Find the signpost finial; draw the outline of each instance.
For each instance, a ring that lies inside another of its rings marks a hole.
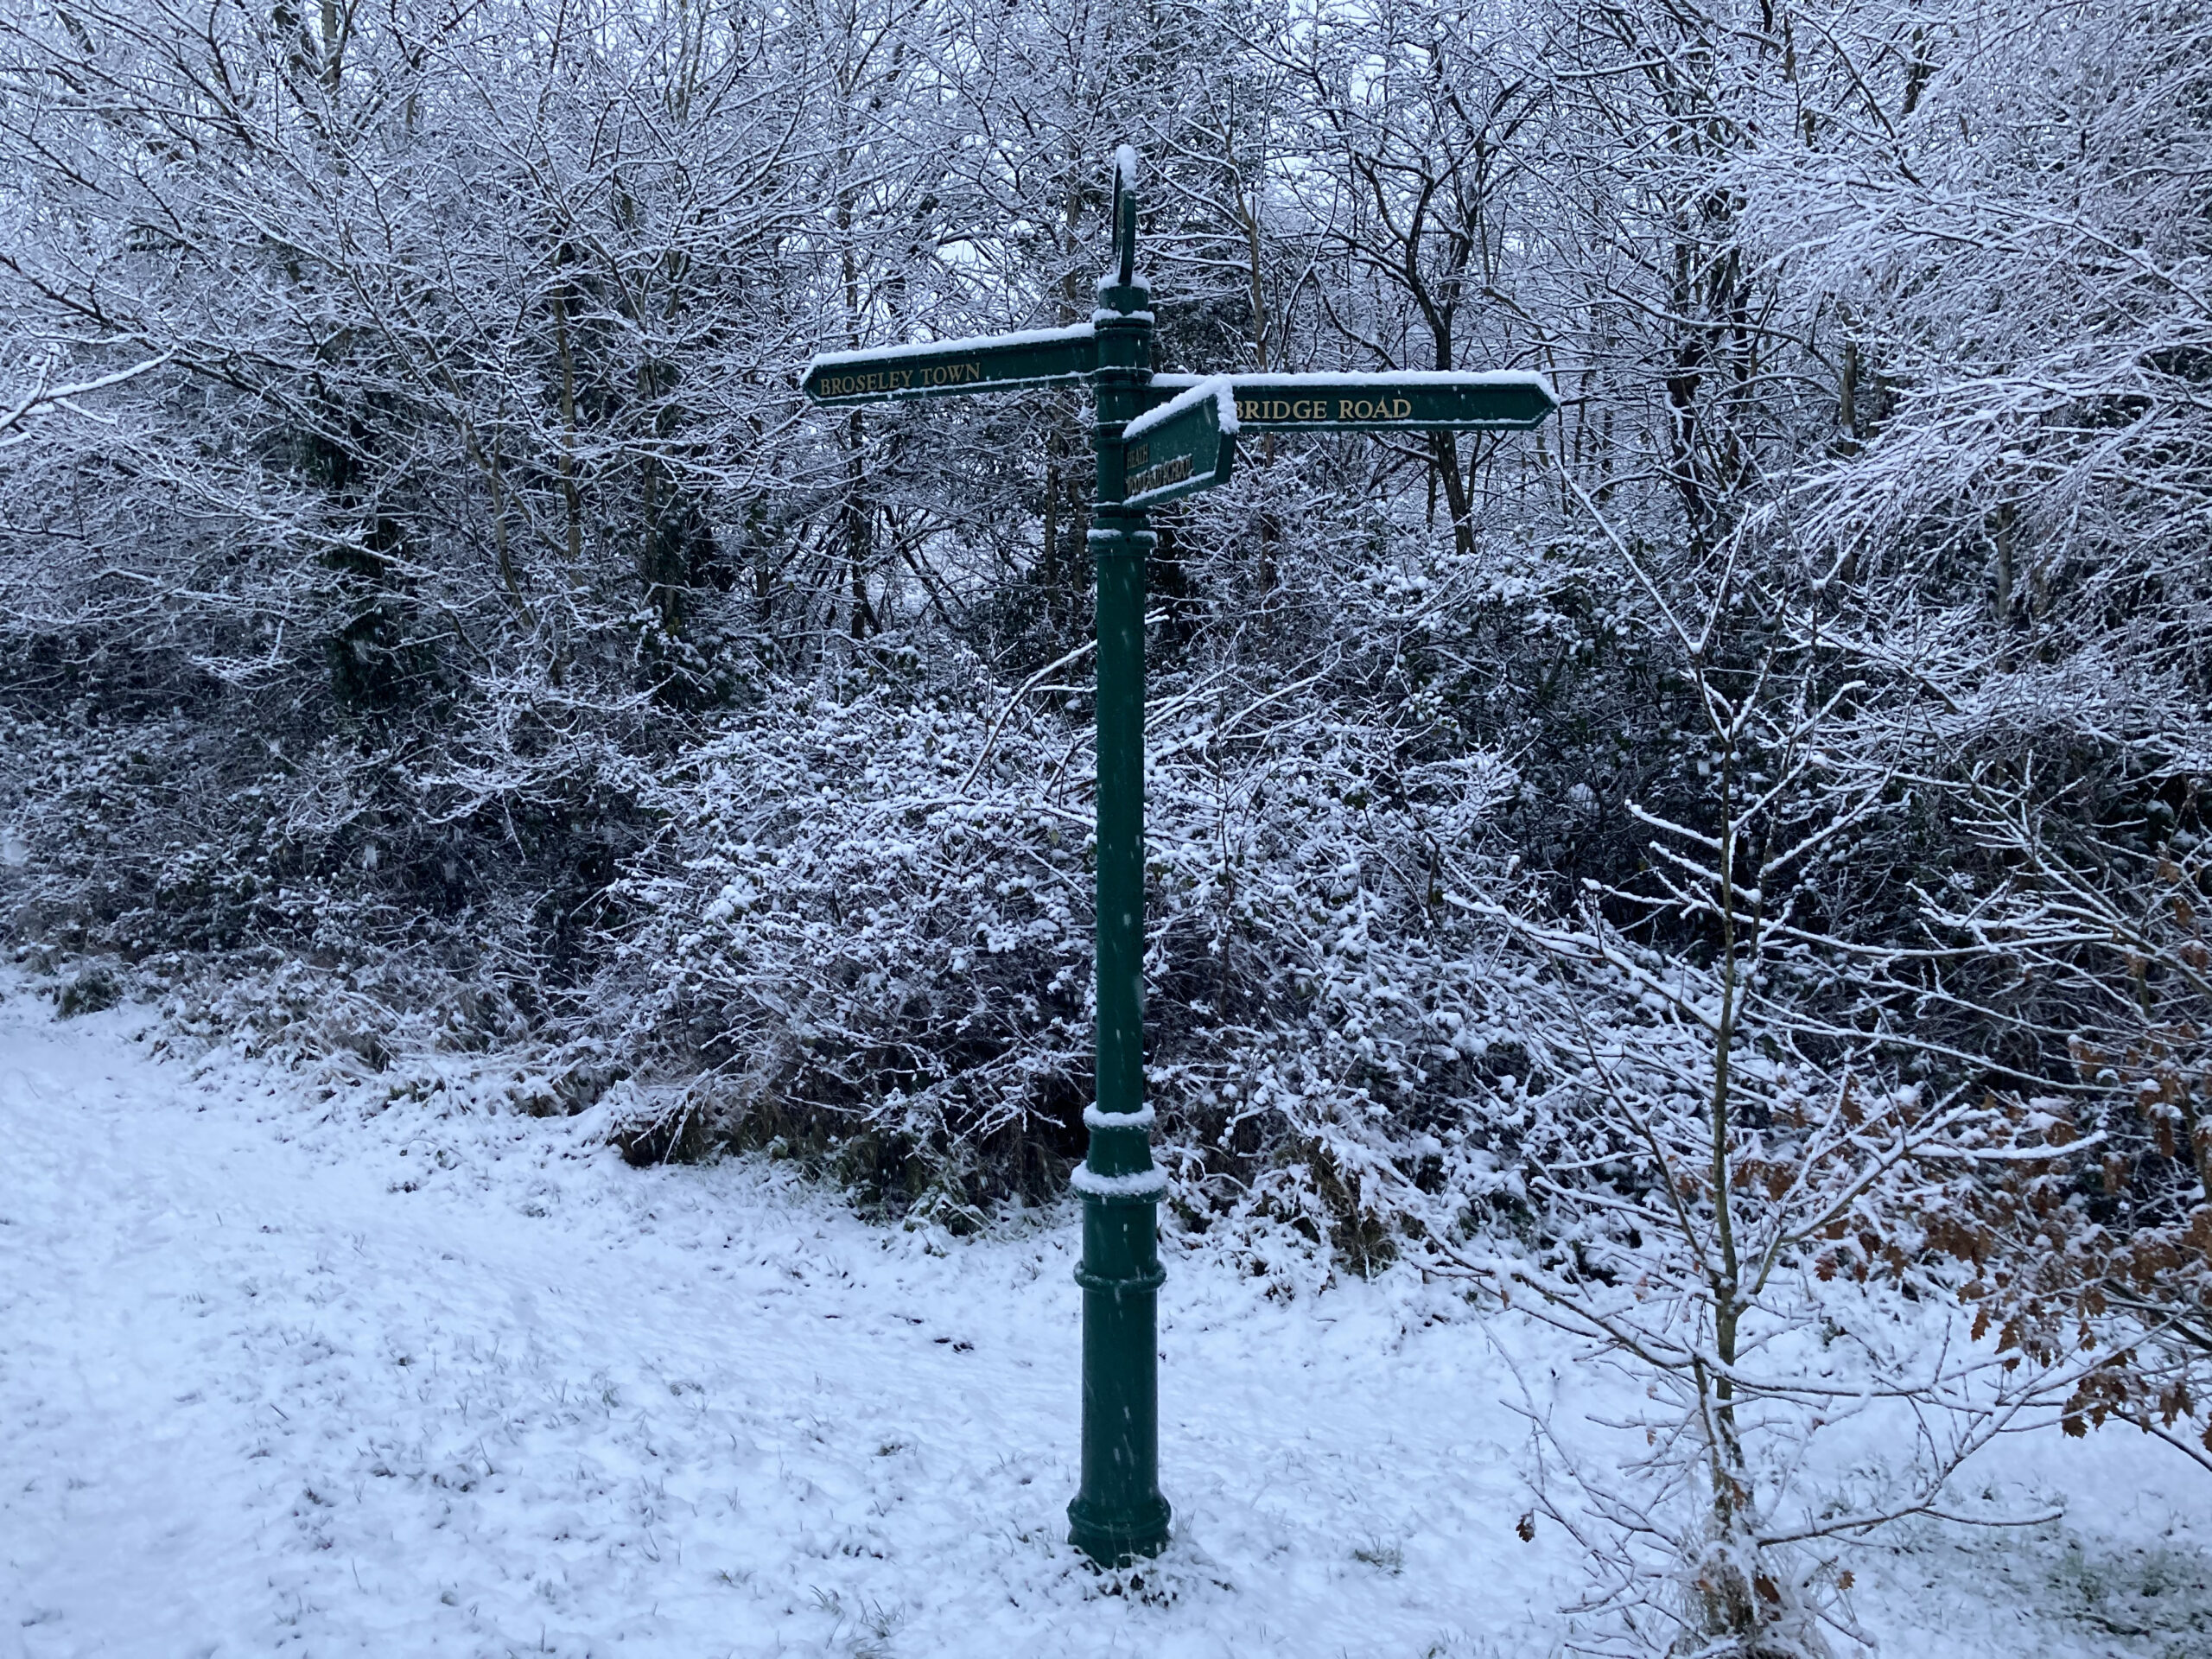
[[[1123,144],[1116,150],[1113,213],[1118,284],[1126,289],[1134,283],[1136,225],[1136,186],[1138,168],[1137,155],[1133,146]]]

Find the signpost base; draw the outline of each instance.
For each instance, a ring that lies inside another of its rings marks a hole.
[[[1156,1198],[1084,1192],[1084,1257],[1077,1276],[1084,1294],[1084,1340],[1082,1484],[1069,1508],[1070,1541],[1098,1567],[1117,1568],[1160,1554],[1170,1538],[1171,1507],[1157,1488],[1156,1294],[1165,1276],[1157,1259]]]

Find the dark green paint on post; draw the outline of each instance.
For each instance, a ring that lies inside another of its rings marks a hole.
[[[1134,272],[1136,201],[1125,162],[1116,162],[1115,279],[1100,286],[1096,424],[1096,495],[1089,542],[1096,570],[1096,1076],[1089,1153],[1075,1183],[1084,1199],[1084,1256],[1076,1277],[1084,1293],[1081,1482],[1069,1510],[1071,1542],[1100,1566],[1116,1567],[1158,1554],[1169,1539],[1171,1508],[1158,1489],[1157,1292],[1164,1278],[1156,1248],[1158,1185],[1143,1109],[1144,732],[1146,559],[1155,540],[1141,505],[1128,499],[1123,428],[1138,415],[1149,375],[1153,326],[1148,290]]]

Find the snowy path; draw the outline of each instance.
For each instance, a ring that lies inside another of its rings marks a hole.
[[[1426,1325],[1439,1293],[1395,1281],[1281,1307],[1217,1270],[1187,1263],[1170,1282],[1163,1454],[1179,1535],[1144,1596],[1107,1594],[1061,1541],[1073,1476],[1076,1302],[1066,1224],[930,1253],[921,1235],[873,1229],[752,1165],[638,1173],[584,1148],[567,1125],[397,1107],[367,1121],[309,1107],[278,1084],[147,1061],[121,1014],[54,1025],[43,1003],[0,989],[0,1655],[592,1654],[1541,1656],[1556,1652],[1568,1565],[1554,1537],[1522,1545],[1511,1382],[1474,1321]],[[1979,1630],[2022,1652],[2024,1611],[1983,1615],[1988,1561],[1952,1586],[1941,1550],[1911,1558],[1898,1611],[1968,1605],[1942,1650],[1980,1650]],[[2144,1529],[2173,1529],[2172,1506],[2132,1492]],[[2067,1642],[2067,1652],[2161,1654],[2164,1650]]]
[[[1524,1504],[1508,1451],[1516,1430],[1467,1373],[1497,1370],[1475,1330],[1461,1326],[1408,1355],[1394,1306],[1272,1311],[1230,1285],[1217,1321],[1184,1290],[1169,1348],[1166,1452],[1182,1542],[1161,1580],[1173,1604],[1102,1596],[1061,1541],[1071,1489],[1076,1305],[1066,1228],[935,1255],[745,1167],[640,1173],[566,1154],[557,1124],[433,1119],[407,1109],[322,1130],[282,1095],[245,1103],[138,1057],[112,1016],[58,1026],[22,996],[0,1004],[0,1141],[9,1148],[0,1213],[0,1416],[12,1431],[0,1458],[0,1653],[65,1654],[777,1652],[1311,1654],[1482,1650],[1461,1633],[1536,1637],[1557,1598],[1510,1525]]]

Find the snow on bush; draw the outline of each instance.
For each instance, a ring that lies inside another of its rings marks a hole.
[[[730,718],[652,793],[668,826],[652,854],[614,893],[631,918],[605,1001],[638,997],[624,1039],[670,1071],[704,1063],[728,1133],[828,1154],[881,1200],[963,1216],[992,1197],[1052,1192],[1084,1144],[1079,1116],[1091,1092],[1092,740],[1065,683],[1008,693],[972,665],[920,683],[895,671],[781,685],[758,708]],[[1515,779],[1489,758],[1410,762],[1402,730],[1279,715],[1304,687],[1260,688],[1197,676],[1163,690],[1148,710],[1147,1070],[1181,1211],[1196,1227],[1225,1212],[1280,1219],[1366,1259],[1389,1248],[1371,1223],[1360,1172],[1337,1157],[1332,1125],[1353,1122],[1416,1161],[1437,1135],[1490,1136],[1505,1126],[1466,1121],[1484,1054],[1471,927],[1442,901],[1442,868],[1478,865],[1486,809]]]

